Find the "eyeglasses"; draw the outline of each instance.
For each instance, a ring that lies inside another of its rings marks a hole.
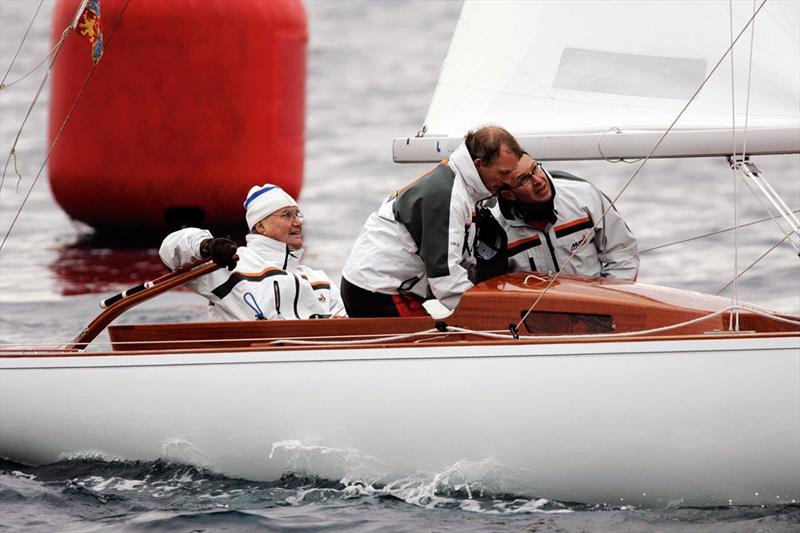
[[[523,186],[528,184],[537,173],[541,170],[542,166],[539,162],[534,160],[531,166],[530,172],[517,176],[513,186],[510,188],[515,188]]]
[[[301,221],[303,220],[303,214],[298,210],[287,210],[283,211],[279,211],[272,214],[269,216],[275,216],[279,218],[283,219],[287,221],[292,221],[296,218]]]

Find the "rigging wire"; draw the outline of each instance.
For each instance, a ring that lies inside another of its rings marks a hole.
[[[565,269],[571,262],[579,251],[591,241],[590,237],[594,236],[599,225],[604,219],[606,214],[613,208],[615,204],[637,176],[677,123],[691,104],[714,74],[735,45],[767,2],[767,0],[763,0],[759,6],[707,75],[669,126],[643,159],[633,174],[626,182],[605,210],[598,221],[571,254],[569,258],[557,273],[553,276],[534,302],[516,325],[517,331],[528,316],[538,304]]]
[[[784,237],[771,247],[745,269],[735,275],[735,278],[730,281],[724,286],[714,293],[716,295],[720,294],[730,286],[737,283],[738,278],[740,278],[753,267],[758,263],[765,257],[780,245],[788,239],[791,233],[784,236]]]
[[[15,80],[6,84],[0,85],[0,89],[4,89],[12,86],[22,81],[34,72],[40,67],[56,52],[57,48],[60,44],[60,40],[47,54],[43,59],[27,72],[23,75]]]
[[[63,44],[73,28],[70,26],[63,31],[61,38],[54,48],[54,52],[51,52],[52,58],[47,70],[44,75],[35,95],[18,130],[3,169],[2,177],[0,177],[0,193],[4,184],[8,166],[13,157],[15,170],[18,178],[17,188],[22,179],[17,168],[16,147],[20,139],[23,130],[45,86]]]
[[[736,225],[722,230],[717,230],[707,233],[655,246],[639,251],[640,255],[675,245],[680,244],[720,234],[728,232],[736,229]],[[773,216],[739,225],[738,228],[743,228],[776,219],[779,216]],[[800,213],[800,210],[795,210],[794,213]]]
[[[735,55],[732,50],[730,54],[731,74],[731,106],[732,128],[732,145],[731,170],[733,181],[733,187],[734,235],[734,244],[733,275],[734,285],[731,297],[731,305],[734,306],[738,303],[738,274],[739,268],[738,264],[739,252],[738,244],[740,219],[739,214],[740,207],[738,187],[739,176],[735,166],[736,156],[736,127],[735,82]],[[728,329],[734,331],[739,331],[739,319],[738,310],[730,315]],[[729,29],[731,42],[734,37],[733,20],[733,0],[729,0]]]
[[[93,64],[65,117],[53,141],[41,166],[29,188],[27,193],[15,215],[6,234],[0,244],[0,252],[8,239],[18,219],[43,171],[69,120],[79,100],[99,63],[93,63]],[[105,47],[107,48],[128,6],[130,0],[126,1],[105,43]],[[65,32],[69,32],[69,27]],[[56,58],[54,56],[53,64]]]
[[[754,21],[751,25],[750,46],[749,53],[747,85],[745,116],[745,122],[743,136],[743,143],[742,156],[743,160],[747,156],[746,147],[748,129],[749,111],[751,91],[752,73],[752,63],[754,39],[755,24]],[[754,14],[756,10],[756,0],[753,1]],[[768,0],[764,0],[765,3]]]
[[[6,85],[5,82],[17,58],[28,35],[44,1],[45,0],[40,0],[40,1],[35,11],[15,53],[7,70],[0,82],[0,90],[12,84]]]
[[[738,184],[740,179],[734,166],[733,172],[734,174],[734,213],[737,230],[734,235],[735,256],[734,265],[733,288],[732,299],[734,304],[738,303],[738,280],[740,279],[738,259],[739,254],[738,245],[738,226],[740,222],[741,200]],[[743,163],[746,159],[747,155],[746,148],[749,118],[749,109],[751,92],[753,48],[754,42],[755,20],[750,27],[750,46],[749,51],[747,84],[745,114],[744,119],[743,144],[741,158]],[[731,315],[731,323],[728,328],[732,329],[739,330],[739,315],[737,310],[735,314],[735,324],[733,324],[734,319],[734,315]],[[733,68],[733,61],[734,55],[731,51],[732,79],[732,92],[734,91]],[[756,0],[753,0],[753,11],[756,12]],[[732,0],[730,0],[731,4],[731,21],[732,19]],[[734,125],[735,123],[735,109],[734,111]],[[767,253],[774,249],[773,246]],[[734,139],[734,149],[735,147],[735,137]]]

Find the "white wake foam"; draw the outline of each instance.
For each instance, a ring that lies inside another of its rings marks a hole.
[[[287,473],[329,479],[338,479],[344,488],[340,490],[328,488],[313,488],[301,491],[286,501],[297,506],[336,497],[346,499],[366,497],[392,497],[417,506],[429,508],[452,506],[467,511],[495,514],[572,512],[559,504],[544,498],[524,499],[491,499],[495,496],[506,495],[510,487],[516,486],[520,473],[491,457],[474,460],[463,459],[437,472],[403,472],[384,461],[355,449],[341,448],[314,441],[285,440],[273,443],[269,456],[269,460],[280,459],[285,461]]]

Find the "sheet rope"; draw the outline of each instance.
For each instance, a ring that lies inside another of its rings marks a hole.
[[[746,310],[758,315],[764,316],[771,319],[800,327],[800,320],[788,319],[765,312],[757,308],[740,304],[736,306],[729,306],[721,310],[690,320],[666,326],[644,330],[619,333],[548,335],[519,335],[515,336],[510,333],[499,333],[488,331],[474,330],[452,326],[447,326],[447,332],[453,334],[466,334],[495,339],[512,340],[540,340],[545,339],[570,340],[632,337],[664,332],[691,325],[715,318],[735,309]],[[270,344],[293,344],[297,345],[308,344],[312,345],[323,344],[340,344],[336,342],[312,341],[279,339],[270,342]],[[352,345],[371,343],[375,343],[376,339],[367,341],[350,341],[343,344]],[[429,334],[438,332],[445,333],[434,329],[408,335]]]

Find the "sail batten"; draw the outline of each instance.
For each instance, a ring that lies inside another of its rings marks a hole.
[[[751,68],[748,20],[754,15],[752,0],[732,2],[734,34],[747,29],[718,70],[711,72],[731,45],[730,3],[726,0],[694,1],[483,2],[467,0],[419,138],[395,140],[394,153],[398,161],[441,159],[442,148],[463,137],[466,131],[488,124],[500,124],[535,148],[535,156],[545,159],[637,158],[646,156],[694,95],[690,104],[652,157],[681,157],[727,155],[742,148],[733,146],[732,127],[748,124],[747,151],[752,154],[800,153],[800,25],[800,2],[768,2],[754,19],[754,54]],[[731,55],[734,61],[733,92],[731,88]],[[749,113],[745,114],[749,94]]]

